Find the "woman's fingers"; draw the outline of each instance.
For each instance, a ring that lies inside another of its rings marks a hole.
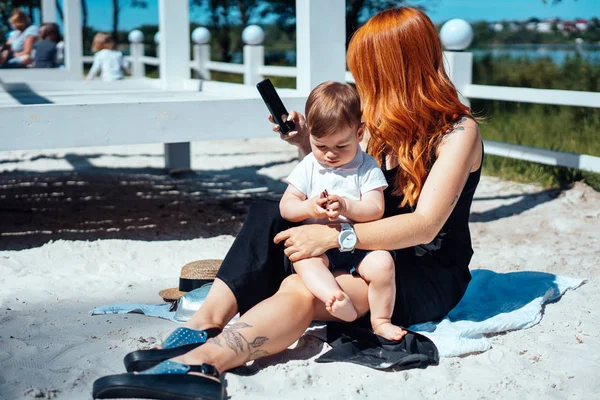
[[[292,246],[293,247],[288,247],[284,250],[284,254],[289,257],[292,262],[292,255],[298,252],[298,251],[299,250]]]
[[[291,234],[291,229],[290,229],[277,233],[274,238],[274,242],[275,244],[279,244],[282,241],[284,241],[290,238]]]

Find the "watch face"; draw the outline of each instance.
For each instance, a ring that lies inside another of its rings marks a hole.
[[[344,233],[341,240],[343,248],[353,248],[356,244],[357,239],[355,234],[351,232],[344,232]]]

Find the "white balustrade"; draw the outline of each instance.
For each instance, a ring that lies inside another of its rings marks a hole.
[[[245,44],[243,48],[244,72],[244,84],[250,85],[254,85],[261,81],[264,77],[261,75],[260,70],[264,65],[264,48],[263,43],[265,34],[262,28],[257,25],[250,25],[243,30],[242,35],[242,39]]]
[[[131,31],[128,36],[128,39],[130,43],[130,48],[131,62],[130,60],[131,68],[131,75],[134,77],[145,77],[145,65],[143,61],[144,55],[144,36],[141,31],[136,29]]]
[[[210,47],[211,36],[210,31],[204,27],[196,27],[192,33],[193,49],[193,56],[192,67],[197,73],[201,79],[208,80],[212,79],[208,63],[210,60],[210,53],[211,45]]]
[[[343,18],[333,17],[344,14],[344,0],[297,0],[297,47],[298,67],[264,65],[264,32],[259,26],[251,25],[245,28],[242,34],[243,47],[243,64],[224,63],[210,60],[210,31],[204,27],[196,28],[191,35],[193,46],[193,59],[187,62],[182,55],[189,54],[189,42],[177,38],[189,35],[188,25],[179,23],[189,15],[187,1],[181,0],[170,1],[160,0],[160,31],[155,34],[153,39],[157,46],[157,57],[144,56],[143,33],[137,29],[129,33],[131,55],[125,58],[131,62],[133,77],[144,77],[145,65],[160,66],[160,76],[164,88],[171,89],[189,86],[189,69],[194,69],[202,80],[211,81],[211,70],[243,75],[245,85],[254,85],[266,75],[297,78],[297,93],[305,95],[317,84],[324,80],[343,80],[354,83],[353,75],[344,69],[344,29]],[[442,28],[440,34],[442,43],[445,47],[444,64],[450,78],[459,92],[461,100],[468,105],[471,98],[556,105],[600,108],[600,93],[590,92],[479,85],[472,83],[473,54],[465,50],[473,40],[473,30],[467,22],[455,19],[447,22]],[[600,173],[600,157],[560,152],[486,140],[486,153],[552,165],[560,165]],[[93,57],[81,55],[81,32],[74,28],[80,25],[80,6],[78,1],[66,1],[65,6],[65,63],[68,69],[78,75],[83,62],[92,63]],[[186,143],[167,144],[167,157],[172,159],[188,151],[190,145]],[[52,21],[55,17],[54,0],[42,0],[43,21]],[[10,81],[10,71],[4,72],[3,79]],[[183,160],[177,164],[184,169],[188,160]],[[244,91],[244,98],[255,91]],[[328,41],[322,42],[321,37],[328,37]],[[179,150],[173,146],[183,146]],[[232,89],[232,93],[240,92]]]

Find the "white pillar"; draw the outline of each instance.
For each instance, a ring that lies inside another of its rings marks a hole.
[[[345,43],[346,39],[345,32],[345,14],[346,8],[344,0],[296,0],[296,21],[297,37],[296,41],[297,57],[297,88],[301,93],[308,94],[316,85],[329,80],[341,82],[345,82]]]
[[[249,85],[255,85],[259,82],[265,78],[259,73],[260,66],[261,68],[264,64],[264,46],[260,45],[255,46],[251,45],[245,45],[243,48],[244,76],[244,84]]]
[[[183,88],[185,80],[190,78],[189,7],[188,0],[159,0],[159,13],[160,49],[159,53],[160,65],[160,77],[164,90],[175,90]],[[171,172],[191,169],[191,148],[189,142],[164,143],[166,168]]]
[[[189,4],[188,0],[159,0],[159,20],[160,42],[160,77],[163,83],[163,89],[179,89],[183,88],[183,81],[190,78],[190,59]]]
[[[65,66],[71,73],[74,78],[79,79],[83,77],[82,42],[81,3],[80,5],[80,0],[63,0],[64,36],[66,41],[65,52]]]
[[[207,64],[210,60],[210,55],[211,45],[210,47],[211,36],[210,31],[204,27],[197,27],[192,33],[191,38],[194,43],[193,48],[193,62],[194,68],[199,76],[200,79],[209,80],[211,79],[211,74]]]
[[[257,25],[250,25],[242,31],[242,39],[245,44],[243,48],[244,80],[244,84],[253,86],[265,78],[259,72],[264,63],[264,48],[263,44],[265,36],[263,29]]]
[[[207,66],[207,62],[210,61],[210,54],[211,48],[210,44],[194,44],[193,49],[193,59],[195,67],[200,79],[209,80],[211,79],[211,75],[210,71]]]
[[[42,23],[55,23],[57,18],[56,17],[56,0],[41,0],[41,17]]]
[[[473,56],[471,52],[466,52],[444,51],[444,65],[447,73],[451,81],[452,81],[459,93],[459,97],[462,103],[470,107],[470,101],[465,97],[463,95],[467,86],[468,85],[472,84],[472,68]]]
[[[464,52],[472,42],[474,35],[473,29],[467,21],[460,19],[451,19],[444,24],[440,30],[440,38],[445,50],[444,55],[444,65],[446,72],[458,91],[461,102],[470,107],[470,101],[462,95],[466,92],[466,87],[472,83],[472,64],[473,60],[472,53]]]
[[[144,55],[144,37],[141,31],[136,29],[131,31],[128,36],[128,40],[130,43],[130,54],[132,58],[131,67],[131,73],[133,77],[145,77],[145,65],[142,59]]]

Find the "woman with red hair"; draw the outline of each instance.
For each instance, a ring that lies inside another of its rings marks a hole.
[[[444,70],[442,45],[434,25],[422,11],[408,7],[383,11],[376,15],[357,31],[349,44],[347,61],[360,95],[366,132],[361,146],[379,161],[389,185],[384,193],[386,209],[383,219],[354,225],[354,248],[368,250],[394,250],[396,255],[396,298],[392,322],[404,326],[443,318],[461,299],[470,280],[469,263],[473,253],[468,223],[470,207],[480,177],[483,149],[478,127],[469,108],[460,102],[457,91]],[[323,225],[291,226],[280,217],[277,203],[260,202],[251,207],[245,224],[224,261],[205,303],[184,328],[179,328],[162,345],[166,348],[131,353],[125,360],[129,370],[140,370],[170,358],[138,375],[128,374],[102,378],[95,383],[94,396],[108,398],[138,391],[158,390],[157,377],[176,394],[185,395],[187,384],[202,388],[205,398],[219,398],[222,388],[217,375],[253,359],[280,352],[296,341],[313,320],[332,320],[323,303],[313,296],[283,258],[293,261],[321,255],[326,251],[348,245],[342,244],[339,227]],[[361,278],[340,270],[335,278],[361,316],[368,313],[368,284]],[[306,153],[310,150],[307,124],[302,115],[292,111],[288,118],[296,123],[297,130],[282,137]],[[238,311],[242,315],[231,327],[224,327]]]

